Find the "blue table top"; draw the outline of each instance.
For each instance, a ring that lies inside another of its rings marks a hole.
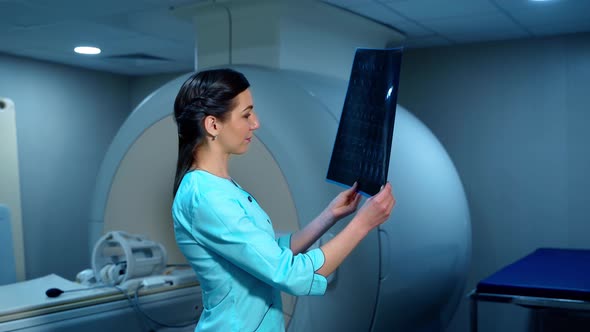
[[[478,283],[476,289],[477,293],[485,293],[565,299],[590,301],[590,250],[576,249],[563,249],[541,248],[519,260],[505,267]]]

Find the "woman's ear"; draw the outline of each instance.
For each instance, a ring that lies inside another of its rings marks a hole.
[[[204,126],[206,131],[210,137],[216,137],[219,133],[220,127],[220,123],[219,121],[216,117],[209,115],[204,119]]]

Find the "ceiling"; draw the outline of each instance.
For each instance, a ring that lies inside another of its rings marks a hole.
[[[173,8],[186,5],[214,1],[205,0],[0,0],[0,52],[25,57],[128,75],[142,75],[173,72],[188,71],[193,68],[193,28],[190,22],[177,16]],[[324,0],[324,2],[367,17],[392,27],[406,36],[405,47],[426,47],[458,44],[482,41],[540,37],[554,35],[590,31],[590,0],[554,0],[542,1],[520,0]],[[92,44],[102,48],[103,52],[96,56],[81,56],[74,53],[72,48],[82,44]]]

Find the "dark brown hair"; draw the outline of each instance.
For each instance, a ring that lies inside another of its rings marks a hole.
[[[234,98],[239,94],[247,89],[250,85],[244,75],[232,69],[215,69],[194,73],[181,87],[174,103],[174,115],[178,130],[179,146],[177,165],[173,191],[175,195],[185,174],[189,171],[194,161],[196,149],[203,141],[206,135],[203,120],[209,115],[214,116],[222,121],[226,119],[232,108]]]

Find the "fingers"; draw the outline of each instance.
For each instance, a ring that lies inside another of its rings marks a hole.
[[[375,202],[385,209],[382,211],[387,214],[388,218],[395,203],[395,199],[393,195],[391,185],[388,181],[381,189],[379,193],[375,195]]]
[[[388,203],[388,214],[391,214],[391,212],[396,204],[396,201],[395,196],[394,196],[392,191],[390,191],[390,194],[391,196]]]
[[[391,217],[392,210],[396,203],[395,198],[393,195],[391,183],[388,182],[382,186],[379,192],[366,200],[363,206],[356,216],[361,215],[360,220],[364,220],[372,229],[386,222]]]
[[[351,192],[357,192],[358,185],[358,181],[355,181],[352,187],[346,190],[346,191]]]
[[[387,209],[388,213],[389,214],[390,214],[394,207],[396,203],[395,197],[392,196],[392,198],[388,203]]]
[[[360,193],[357,192],[355,195],[353,203],[353,204],[356,208],[358,206],[360,202],[362,197]]]
[[[387,182],[385,185],[381,186],[381,187],[380,191],[376,194],[373,196],[378,200],[385,199],[385,197],[389,194],[391,194],[391,186],[390,182]]]
[[[355,200],[358,193],[357,190],[358,186],[358,182],[354,182],[353,186],[346,190],[341,193],[340,196],[344,195],[344,197],[346,197],[347,202],[351,202]]]
[[[355,192],[357,193],[352,193],[349,197],[348,201],[347,202],[347,206],[349,206],[353,211],[356,210],[362,197],[360,194],[361,193]]]

